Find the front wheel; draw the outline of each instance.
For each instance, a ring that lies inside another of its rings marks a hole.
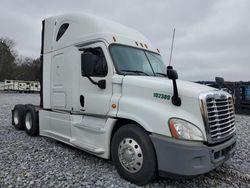
[[[155,153],[153,145],[146,131],[134,124],[129,124],[122,127],[116,131],[112,140],[111,146],[112,158],[118,172],[120,176],[129,181],[138,185],[144,185],[148,183],[153,180],[156,174],[156,170],[157,166]]]

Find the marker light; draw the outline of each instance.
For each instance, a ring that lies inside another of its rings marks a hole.
[[[116,108],[116,104],[114,102],[112,105],[113,110],[114,109]]]
[[[169,124],[170,131],[173,137],[178,139],[179,137],[179,136],[175,127],[174,122],[175,121],[171,120],[170,119]]]
[[[113,36],[114,43],[115,41],[116,43],[116,38]]]

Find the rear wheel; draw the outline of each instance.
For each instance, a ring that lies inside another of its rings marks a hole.
[[[120,176],[127,180],[132,182],[138,185],[144,185],[148,183],[155,178],[156,172],[156,166],[157,168],[155,152],[151,141],[146,131],[136,125],[130,124],[123,126],[117,130],[113,137],[111,146],[112,156],[113,161]]]
[[[39,130],[38,115],[36,110],[34,106],[29,104],[30,105],[26,105],[25,124],[24,122],[26,133],[31,136],[35,136],[39,134]]]
[[[12,111],[12,123],[17,130],[23,130],[24,128],[24,124],[25,112],[26,110],[25,105],[19,104],[17,105],[15,105],[14,109]]]

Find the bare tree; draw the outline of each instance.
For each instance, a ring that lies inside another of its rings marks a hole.
[[[13,54],[14,51],[13,48],[15,44],[13,40],[10,39],[5,37],[6,38],[0,38],[0,80],[8,79],[12,79],[13,77],[13,70],[15,65],[14,62],[15,58]]]
[[[15,43],[14,41],[6,37],[5,38],[1,37],[0,40],[0,81],[7,79],[29,80],[39,80],[40,76],[40,62],[39,58],[35,59],[18,55],[17,51],[14,49]]]

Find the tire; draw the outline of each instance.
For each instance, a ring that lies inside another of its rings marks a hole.
[[[17,105],[15,105],[14,109],[12,111],[12,124],[15,128],[15,129],[19,130],[23,130],[24,128],[24,122],[25,114],[26,110],[25,105],[19,104]]]
[[[30,104],[28,105],[26,105],[26,110],[24,122],[24,126],[27,134],[31,136],[35,136],[39,135],[39,127],[38,114],[34,106]]]
[[[157,167],[156,157],[153,145],[146,131],[134,124],[130,124],[123,126],[116,131],[113,137],[111,145],[111,151],[112,159],[116,167],[118,174],[125,179],[137,185],[144,185],[148,183],[154,179],[156,175]],[[131,166],[128,166],[130,162]]]

